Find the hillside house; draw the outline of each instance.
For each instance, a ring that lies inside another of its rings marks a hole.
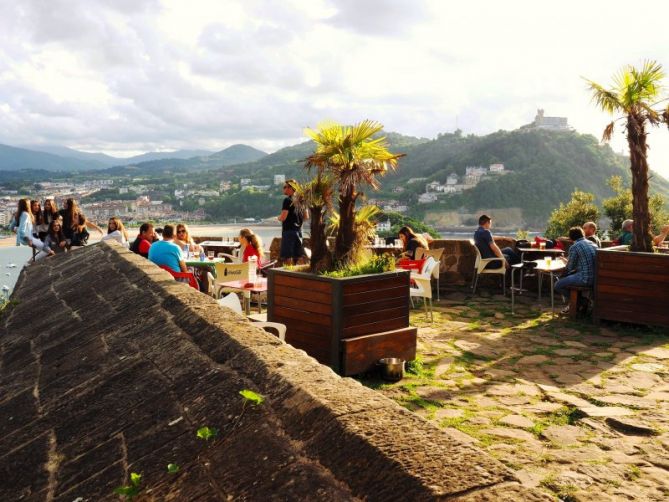
[[[458,176],[456,173],[452,173],[448,175],[446,182],[447,185],[456,185],[458,182]]]
[[[489,167],[489,172],[492,173],[503,173],[504,171],[504,164],[500,163],[494,163],[496,164],[491,164]]]

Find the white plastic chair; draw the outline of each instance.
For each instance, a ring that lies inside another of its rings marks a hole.
[[[475,244],[474,240],[470,239],[470,243],[476,252],[476,258],[474,266],[474,276],[472,282],[472,294],[475,294],[479,275],[484,274],[495,274],[502,275],[502,281],[503,293],[504,295],[506,290],[505,285],[506,271],[505,260],[497,257],[483,259],[479,249]],[[486,268],[487,265],[496,260],[501,261],[501,266],[497,268]]]
[[[434,269],[438,267],[439,262],[430,256],[425,261],[422,268],[421,273],[411,273],[411,279],[413,283],[410,289],[410,298],[417,297],[422,297],[427,317],[428,311],[428,300],[429,304],[430,321],[433,322],[432,301],[432,292],[431,281]]]
[[[263,321],[256,321],[252,318],[247,318],[254,323],[253,324],[258,326],[271,333],[275,330],[277,335],[280,340],[285,342],[286,326],[280,323]],[[239,314],[243,314],[243,311],[241,303],[236,293],[231,293],[218,300],[218,304],[222,307],[226,307]]]
[[[440,264],[440,261],[444,251],[444,248],[432,249],[416,248],[416,259],[418,260],[424,257],[431,256],[436,260],[438,265]],[[432,278],[436,279],[437,287],[437,300],[441,299],[440,298],[440,267],[438,266],[433,269]]]

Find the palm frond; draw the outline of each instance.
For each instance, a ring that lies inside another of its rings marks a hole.
[[[615,90],[606,89],[601,85],[587,79],[588,87],[592,94],[592,100],[595,101],[599,108],[611,114],[625,110]]]
[[[607,125],[603,133],[602,138],[602,142],[606,143],[606,142],[610,141],[614,130],[614,127],[615,121],[613,121]]]

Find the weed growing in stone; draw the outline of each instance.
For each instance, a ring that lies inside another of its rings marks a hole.
[[[175,474],[180,471],[180,467],[178,464],[174,463],[169,463],[167,466],[167,472],[171,474]]]
[[[196,434],[198,438],[209,442],[209,439],[217,437],[218,433],[219,433],[218,429],[206,426],[205,426],[198,429]]]
[[[248,389],[242,389],[239,393],[246,401],[244,402],[249,402],[254,405],[259,405],[263,403],[265,398],[261,395],[255,392]]]
[[[129,485],[118,487],[113,492],[124,497],[128,500],[131,500],[140,493],[141,487],[140,487],[142,475],[134,472],[130,473],[130,481]]]

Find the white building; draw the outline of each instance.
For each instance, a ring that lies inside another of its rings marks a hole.
[[[274,175],[274,185],[283,185],[285,182],[285,175],[283,174],[277,174],[279,175]]]
[[[436,181],[427,184],[425,189],[426,193],[432,192],[436,192],[440,191],[440,187],[441,187],[440,183]]]
[[[437,201],[438,196],[434,193],[422,193],[424,194],[420,194],[418,198],[418,202],[422,204],[427,203],[429,203]]]
[[[378,222],[376,226],[377,231],[390,231],[391,227],[391,224],[389,219],[387,220]]]
[[[500,173],[504,172],[504,164],[500,163],[490,164],[489,169],[490,173]]]
[[[458,176],[456,173],[452,173],[448,175],[446,182],[447,185],[453,185],[457,184],[458,180]]]
[[[488,171],[485,167],[477,166],[467,166],[465,172],[466,170],[465,174],[468,175],[481,176],[485,175]]]

